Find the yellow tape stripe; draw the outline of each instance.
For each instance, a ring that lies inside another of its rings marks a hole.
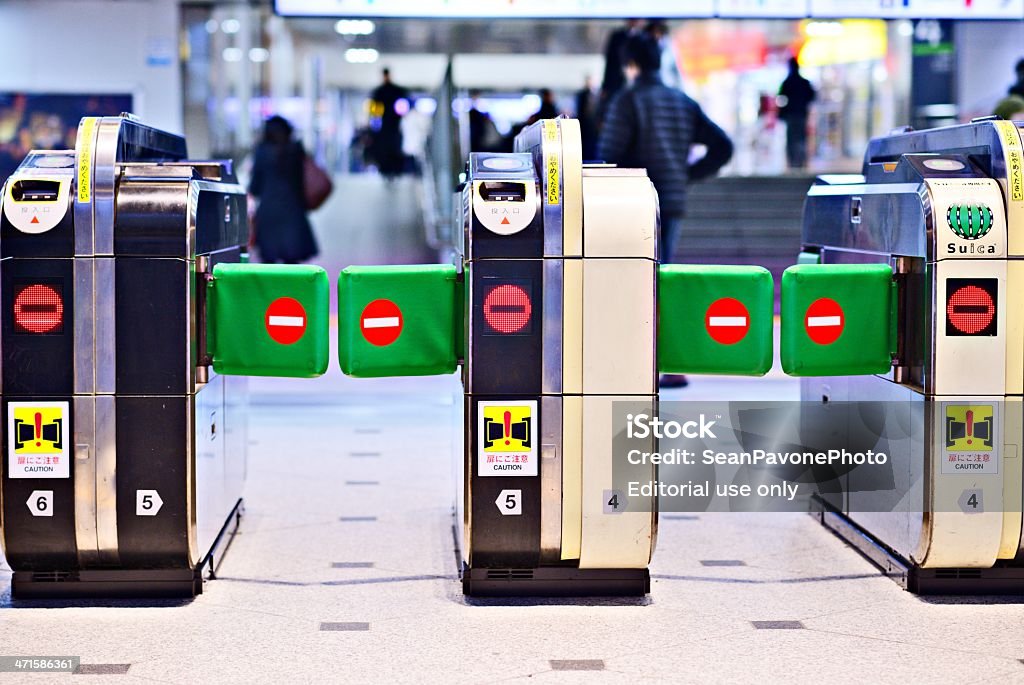
[[[78,203],[91,203],[92,161],[92,156],[97,118],[89,117],[82,120],[79,131],[77,167],[78,183]]]
[[[1008,179],[1008,194],[1011,201],[1016,202],[1024,202],[1024,151],[1019,133],[1013,122],[1007,121],[998,121],[996,126],[1004,142]]]
[[[557,205],[560,201],[560,179],[559,156],[557,147],[558,139],[558,123],[554,120],[544,120],[543,125],[544,140],[548,143],[543,146],[545,150],[544,165],[547,183],[546,199],[547,205]]]

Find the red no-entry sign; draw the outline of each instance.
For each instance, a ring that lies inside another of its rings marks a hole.
[[[845,317],[841,306],[835,301],[829,298],[821,298],[816,300],[808,307],[805,319],[805,327],[808,335],[813,342],[822,345],[828,345],[836,341],[842,334],[845,324]]]
[[[980,333],[990,326],[996,313],[995,303],[991,294],[977,285],[966,285],[958,289],[949,296],[947,304],[947,314],[949,322],[959,332],[966,335],[972,335]]]
[[[727,297],[716,300],[708,307],[705,317],[705,328],[712,339],[721,344],[730,345],[741,341],[748,333],[750,326],[749,312],[743,303],[736,299]]]
[[[369,303],[364,309],[360,318],[360,326],[364,338],[373,345],[384,346],[392,344],[401,334],[404,323],[401,309],[393,302],[386,299],[378,299]]]
[[[306,312],[302,305],[295,299],[288,297],[275,299],[266,310],[265,319],[266,330],[272,339],[282,345],[290,345],[301,339],[305,332],[307,324]]]

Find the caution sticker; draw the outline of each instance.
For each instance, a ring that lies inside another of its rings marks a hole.
[[[91,202],[92,162],[92,155],[94,143],[94,135],[97,117],[86,117],[81,122],[78,135],[78,153],[77,164],[78,190],[77,198],[79,203],[86,204]]]
[[[557,205],[560,201],[560,174],[558,140],[558,123],[554,120],[543,120],[544,148],[544,163],[546,182],[546,201],[548,205]]]
[[[536,416],[538,403],[534,400],[524,401],[479,401],[478,442],[478,476],[538,476],[538,460],[536,443],[537,433]]]
[[[11,402],[8,406],[8,475],[12,478],[42,478],[57,479],[70,477],[70,462],[68,442],[69,402]]]
[[[1000,121],[995,123],[1000,135],[1003,139],[1007,167],[1008,185],[1008,194],[1012,202],[1024,202],[1024,151],[1019,133],[1014,123],[1010,121]]]
[[[998,452],[994,446],[995,423],[995,413],[993,405],[951,405],[946,405],[944,435],[945,447],[941,473],[960,474],[971,473],[998,474]]]

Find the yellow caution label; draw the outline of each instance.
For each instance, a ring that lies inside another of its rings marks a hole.
[[[484,406],[482,411],[483,419],[484,452],[519,452],[532,448],[531,437],[532,406],[499,405]]]
[[[11,478],[68,478],[70,474],[70,460],[67,439],[69,402],[37,402],[19,403],[11,402],[8,406],[8,452],[9,456],[8,473]]]
[[[518,401],[479,401],[478,448],[478,474],[482,476],[534,476],[538,474],[537,431],[536,419],[537,405],[536,400]]]
[[[1008,181],[1008,194],[1011,201],[1018,202],[1024,202],[1024,151],[1019,133],[1013,122],[1007,121],[994,122],[1004,142]]]
[[[77,144],[78,151],[77,162],[78,192],[77,199],[79,203],[91,203],[92,159],[97,118],[92,116],[83,119],[80,125]]]
[[[548,205],[557,205],[560,201],[560,174],[558,140],[558,123],[554,120],[543,120],[544,152],[544,163],[546,182],[546,201]]]
[[[994,410],[992,405],[946,405],[946,450],[955,452],[991,451],[993,447],[994,419]]]

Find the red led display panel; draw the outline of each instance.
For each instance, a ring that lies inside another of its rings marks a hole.
[[[994,336],[997,331],[997,293],[998,281],[994,279],[948,279],[946,310],[947,319],[946,334],[952,336]]]
[[[64,308],[60,286],[53,284],[41,284],[37,283],[16,287],[13,309],[15,331],[19,333],[42,334],[63,334]]]
[[[491,287],[485,297],[483,307],[484,318],[490,330],[497,334],[522,334],[529,333],[529,326],[533,309],[528,286],[527,284],[505,282]]]

